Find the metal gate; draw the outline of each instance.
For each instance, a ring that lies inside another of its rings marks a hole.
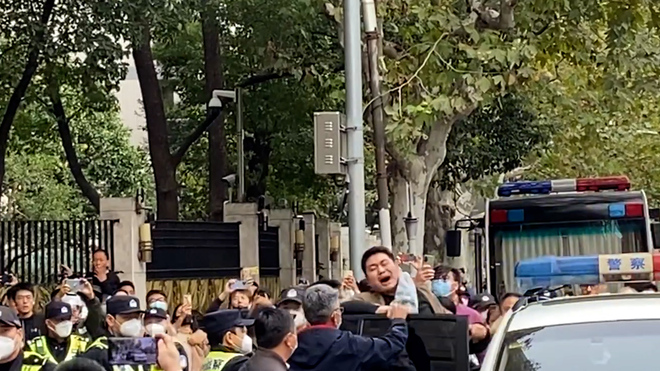
[[[280,266],[279,255],[279,227],[268,227],[265,231],[261,228],[259,228],[259,253],[260,277],[279,277]]]
[[[0,221],[0,266],[4,272],[10,272],[16,275],[20,280],[36,284],[45,284],[57,282],[61,264],[66,265],[77,273],[83,274],[90,270],[93,251],[100,249],[105,250],[113,262],[114,248],[114,225],[117,220],[85,220],[81,221]]]

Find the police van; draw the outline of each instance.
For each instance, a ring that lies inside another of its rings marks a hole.
[[[584,257],[550,257],[519,262],[516,266],[516,277],[520,286],[547,285],[560,284],[554,288],[545,288],[523,298],[504,317],[498,331],[493,337],[481,367],[482,371],[558,370],[603,371],[648,369],[653,367],[657,345],[660,340],[660,293],[606,294],[583,296],[561,296],[561,291],[573,284],[589,284],[613,282],[651,281],[660,269],[660,255],[635,253]]]

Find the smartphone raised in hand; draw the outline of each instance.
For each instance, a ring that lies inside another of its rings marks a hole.
[[[84,282],[83,279],[65,279],[65,284],[69,286],[70,290],[69,292],[72,293],[77,293],[82,290],[84,286]]]
[[[425,255],[424,256],[424,263],[429,265],[432,267],[436,266],[435,265],[435,256],[433,255],[427,254]]]
[[[110,365],[155,365],[157,362],[157,339],[152,337],[143,337],[139,338],[108,338],[108,359]]]
[[[413,254],[403,254],[399,256],[402,263],[411,263],[415,262],[416,258],[417,257]]]

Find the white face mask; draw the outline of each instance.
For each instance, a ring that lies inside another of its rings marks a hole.
[[[73,327],[73,322],[71,321],[64,321],[55,325],[55,332],[59,337],[64,338],[68,338],[70,335],[72,331]]]
[[[80,310],[79,320],[78,322],[79,324],[83,324],[86,320],[88,316],[89,312],[86,305],[83,305]]]
[[[141,337],[143,334],[143,329],[142,322],[138,319],[132,319],[125,322],[120,325],[120,332],[122,336],[129,337]]]
[[[241,347],[241,352],[245,354],[252,352],[252,348],[253,344],[251,336],[250,338],[247,334],[243,336]]]
[[[162,301],[156,301],[149,304],[149,307],[155,309],[161,309],[165,311],[167,311],[168,307],[168,305],[166,302]]]
[[[480,314],[483,321],[486,322],[488,317],[488,311],[484,311],[486,312],[481,312]]]
[[[145,328],[147,333],[150,337],[154,337],[159,334],[166,334],[166,328],[162,324],[156,323],[152,323],[154,324],[149,324],[145,326]]]
[[[4,360],[11,356],[14,352],[16,347],[16,342],[11,338],[3,336],[0,336],[0,360]]]
[[[296,328],[300,328],[306,325],[307,322],[302,309],[298,309],[300,310],[290,310],[290,312],[294,317],[294,323],[296,327]]]

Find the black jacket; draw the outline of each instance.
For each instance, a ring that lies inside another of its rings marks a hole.
[[[25,342],[29,341],[46,333],[45,326],[45,318],[43,314],[39,313],[35,313],[30,317],[21,319],[22,324],[25,334]]]
[[[288,361],[291,371],[313,370],[318,371],[352,371],[385,368],[397,359],[403,350],[408,336],[408,329],[405,320],[393,320],[391,326],[386,335],[380,338],[363,337],[352,333],[327,326],[313,326],[302,331],[298,335],[298,347]]]
[[[288,369],[287,365],[280,356],[270,350],[262,349],[258,349],[251,358],[247,359],[238,370],[241,371],[287,371]]]

